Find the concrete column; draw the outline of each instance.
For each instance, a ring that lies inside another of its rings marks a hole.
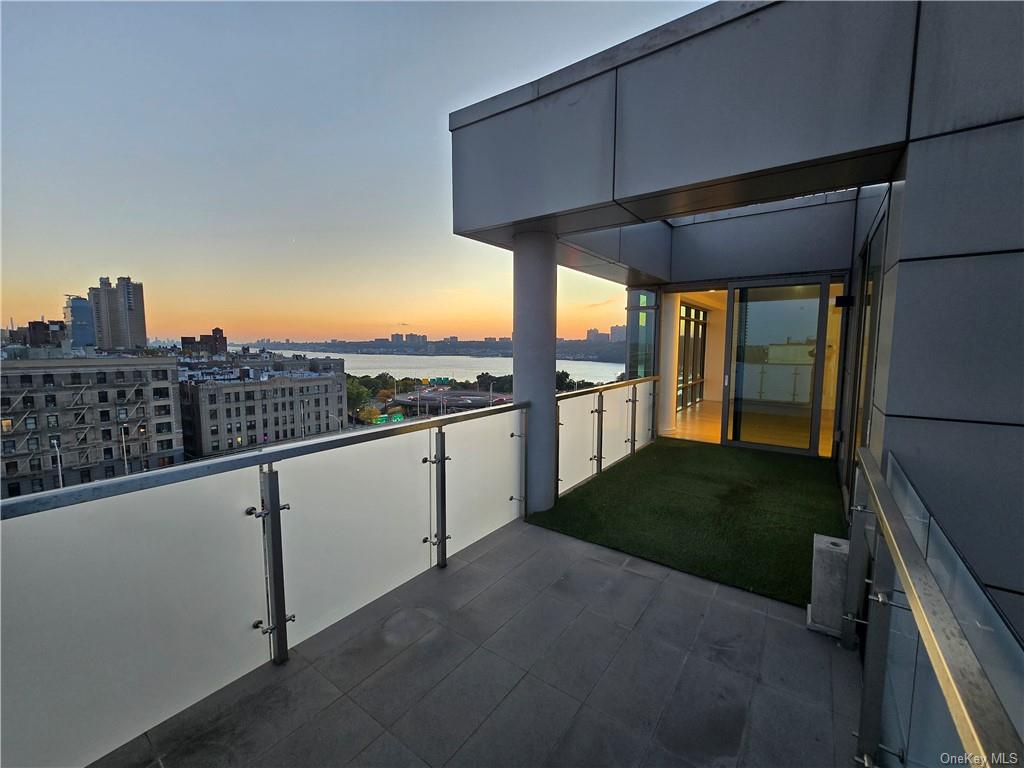
[[[550,509],[557,496],[557,437],[555,385],[556,290],[557,286],[556,257],[557,240],[553,234],[541,232],[529,232],[516,235],[514,239],[513,378],[515,402],[531,402],[528,415],[527,476],[528,513]]]
[[[663,293],[660,300],[659,359],[658,371],[661,377],[657,387],[657,413],[658,417],[657,428],[660,435],[675,429],[677,417],[676,406],[676,381],[678,373],[678,358],[680,293]]]

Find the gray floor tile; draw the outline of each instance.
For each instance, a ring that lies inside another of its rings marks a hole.
[[[632,732],[619,722],[584,705],[578,712],[567,731],[546,761],[546,765],[552,768],[630,768],[638,765],[643,754],[647,739],[643,736]]]
[[[325,768],[343,765],[364,749],[383,732],[383,728],[346,696],[343,696],[276,744],[251,764],[257,768],[279,768],[283,766],[301,766],[305,768]]]
[[[832,642],[831,650],[832,709],[835,713],[855,721],[859,719],[860,714],[862,667],[859,655],[856,650],[847,651],[840,647],[837,642]]]
[[[789,604],[774,600],[769,600],[767,608],[767,613],[768,617],[786,621],[800,627],[806,627],[806,620],[807,616],[806,607],[802,607]]]
[[[675,582],[665,580],[658,588],[635,627],[637,631],[685,650],[691,647],[696,636],[710,601],[710,595],[697,593]]]
[[[349,763],[350,768],[426,768],[426,764],[389,732],[385,732],[372,743]]]
[[[646,752],[642,759],[641,768],[696,768],[693,764],[683,758],[683,757],[661,747],[654,739],[648,744]]]
[[[556,597],[582,602],[595,612],[612,617],[616,621],[631,628],[642,614],[659,583],[652,579],[588,558],[583,558],[571,567],[563,577],[551,585],[547,591]]]
[[[633,731],[648,734],[653,731],[659,716],[674,686],[685,656],[684,652],[675,647],[650,638],[635,631],[629,634],[586,702],[590,706],[618,719]]]
[[[693,765],[731,766],[736,764],[740,751],[749,702],[754,684],[752,679],[691,655],[685,663],[677,685],[658,725],[655,739],[660,746]]]
[[[432,569],[392,593],[405,607],[416,608],[435,620],[442,621],[452,612],[457,611],[499,579],[500,574],[475,563],[471,563],[454,571],[447,569]]]
[[[360,633],[378,624],[400,608],[398,601],[389,594],[375,600],[302,642],[293,649],[303,657],[312,661],[330,653]]]
[[[193,737],[238,704],[241,699],[275,685],[279,685],[308,666],[308,661],[300,656],[293,656],[286,664],[278,665],[268,662],[152,728],[147,733],[157,755],[167,754],[184,741]]]
[[[90,764],[87,768],[145,768],[155,761],[157,755],[149,739],[146,734],[142,734],[109,753],[105,756]]]
[[[740,766],[762,766],[766,768],[777,768],[781,766],[829,766],[833,763],[834,751],[831,716],[827,708],[810,704],[796,696],[766,685],[756,685],[752,698],[749,715],[749,724],[740,759]]]
[[[526,536],[521,533],[482,555],[473,562],[495,572],[503,576],[531,556],[541,548],[542,542],[533,536]]]
[[[584,610],[565,630],[531,669],[532,673],[582,702],[588,696],[614,657],[628,632],[611,619]]]
[[[770,605],[775,602],[767,598],[748,591],[719,583],[714,596],[716,600],[732,603],[758,612],[763,614],[767,612]]]
[[[509,542],[518,536],[523,532],[524,525],[522,521],[516,520],[510,522],[493,532],[471,544],[458,550],[456,554],[462,559],[468,562],[473,562],[484,554],[501,545]]]
[[[581,557],[577,554],[575,556],[570,548],[558,545],[549,545],[541,548],[532,555],[509,572],[507,578],[519,581],[536,590],[542,590],[563,576],[570,567]]]
[[[711,601],[691,651],[700,657],[753,677],[758,676],[763,647],[765,615],[733,603],[718,601],[717,596]]]
[[[306,667],[280,684],[271,686],[240,700],[226,713],[161,759],[165,768],[178,768],[186,766],[201,766],[208,768],[223,766],[247,766],[259,754],[312,718],[317,713],[340,697],[341,693],[312,667]]]
[[[583,609],[583,605],[557,599],[545,593],[541,593],[484,643],[484,647],[512,661],[525,669],[530,668],[546,651]]]
[[[526,675],[447,764],[452,767],[489,768],[539,766],[562,737],[580,706],[575,700],[531,675]]]
[[[666,578],[666,582],[672,584],[683,587],[692,592],[703,595],[712,596],[716,590],[718,585],[714,582],[684,572],[672,570]]]
[[[346,692],[366,678],[425,634],[438,625],[420,611],[410,608],[400,608],[379,624],[363,631],[333,652],[323,654],[314,664],[320,671],[340,689]]]
[[[412,749],[430,765],[439,767],[447,761],[521,679],[525,672],[510,662],[484,649],[479,649],[410,709],[391,729],[401,741]]]
[[[598,545],[591,544],[585,551],[585,555],[590,558],[606,563],[618,568],[624,565],[630,556],[620,551]]]
[[[628,557],[623,567],[625,569],[646,577],[661,581],[667,577],[671,569],[663,565],[649,561],[634,557]]]
[[[522,583],[508,578],[503,578],[493,584],[460,609],[448,615],[444,620],[446,624],[460,634],[478,644],[482,643],[493,634],[507,621],[536,597],[538,592]]]
[[[472,653],[475,648],[474,644],[445,627],[436,627],[365,680],[350,692],[352,699],[377,720],[387,727],[395,721],[418,700]]]
[[[761,663],[760,678],[762,682],[784,689],[831,709],[832,705],[831,676],[831,640],[823,635],[778,619],[767,619],[765,627],[765,641]]]

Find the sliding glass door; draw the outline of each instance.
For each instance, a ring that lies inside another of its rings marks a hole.
[[[701,401],[704,397],[704,376],[707,310],[680,304],[676,409],[680,411]]]
[[[818,449],[828,286],[827,277],[796,283],[777,282],[734,284],[729,287],[725,397],[723,405],[723,442],[773,447],[816,454]]]

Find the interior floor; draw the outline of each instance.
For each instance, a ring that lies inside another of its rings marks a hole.
[[[717,444],[721,442],[722,403],[718,401],[704,400],[677,413],[675,428],[661,433],[665,437]],[[751,441],[763,442],[767,444],[791,444],[799,441],[806,433],[806,422],[781,418],[765,421],[762,416],[761,421],[765,427],[764,433],[760,434],[755,430],[749,430]],[[831,457],[833,444],[834,419],[835,411],[823,409],[821,413],[821,425],[819,431],[818,455],[822,457]],[[750,421],[750,425],[755,426],[758,422]]]

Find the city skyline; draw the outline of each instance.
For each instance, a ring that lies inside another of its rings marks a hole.
[[[218,325],[235,338],[371,339],[409,328],[434,336],[510,336],[513,268],[502,251],[452,235],[448,112],[535,77],[679,16],[699,3],[524,4],[312,4],[286,7],[272,4],[217,4],[5,5],[3,9],[3,321],[60,316],[65,294],[83,293],[99,274],[128,274],[147,285],[147,323],[152,337],[175,337]],[[590,327],[623,323],[625,301],[623,287],[569,270],[559,269],[559,336],[582,338]],[[380,295],[399,291],[403,301],[385,317]]]

